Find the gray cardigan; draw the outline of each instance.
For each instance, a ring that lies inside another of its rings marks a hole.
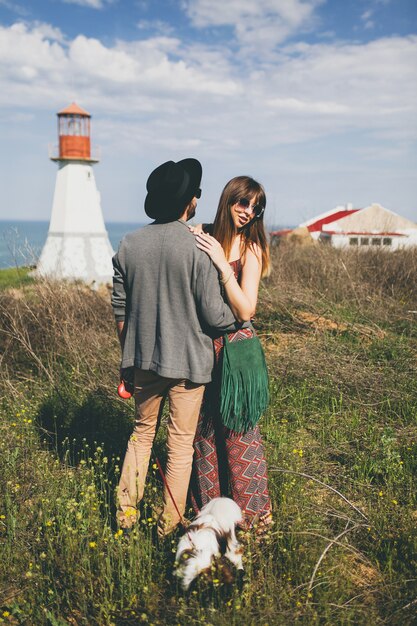
[[[221,295],[217,271],[208,255],[197,248],[194,237],[184,221],[178,220],[174,222],[161,224],[154,223],[126,235],[120,244],[118,252],[113,258],[114,269],[112,303],[116,321],[125,321],[125,339],[121,366],[151,370],[164,377],[171,378],[184,378],[196,383],[206,383],[210,381],[213,364],[213,329],[219,333],[236,329],[235,318]]]

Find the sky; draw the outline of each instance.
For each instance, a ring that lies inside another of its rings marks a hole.
[[[146,221],[143,205],[147,175],[162,162],[190,157],[198,158],[203,166],[202,194],[197,215],[203,222],[213,219],[221,190],[231,177],[249,174],[264,185],[267,198],[266,220],[269,225],[294,225],[347,202],[360,209],[375,201],[417,223],[417,0],[0,0],[0,220],[49,220],[57,167],[48,157],[48,146],[57,144],[56,112],[74,101],[92,114],[92,141],[100,152],[100,162],[94,166],[105,221]]]

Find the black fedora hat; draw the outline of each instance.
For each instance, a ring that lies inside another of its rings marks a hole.
[[[169,221],[177,219],[191,200],[197,193],[200,186],[202,175],[202,165],[197,159],[189,158],[177,162],[171,161],[167,161],[156,168],[150,175],[147,181],[146,187],[148,192],[144,204],[145,212],[150,218],[158,220]]]

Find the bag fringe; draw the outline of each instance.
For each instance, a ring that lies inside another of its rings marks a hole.
[[[224,358],[222,367],[221,396],[220,410],[223,424],[228,428],[236,432],[245,432],[254,428],[269,404],[269,394],[268,377],[266,365],[258,370],[251,369],[243,364],[242,368],[231,367],[226,351],[224,351]]]

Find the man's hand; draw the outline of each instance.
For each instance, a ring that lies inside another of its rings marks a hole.
[[[121,348],[122,352],[123,351],[125,339],[125,322],[123,321],[118,321],[117,323],[116,321],[117,332]]]

